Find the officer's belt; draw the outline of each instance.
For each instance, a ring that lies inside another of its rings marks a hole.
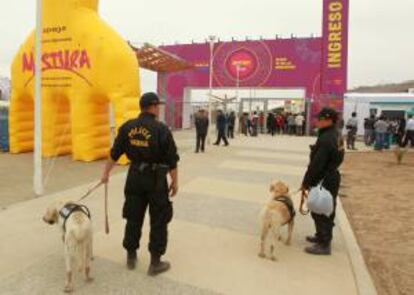
[[[90,220],[91,216],[89,209],[84,205],[81,205],[72,203],[68,203],[59,211],[59,215],[62,217],[63,221],[63,229],[65,233],[66,231],[66,223],[68,218],[75,212],[81,212],[85,214]]]
[[[273,199],[275,201],[281,202],[285,204],[287,207],[290,215],[290,219],[288,223],[292,221],[294,218],[296,214],[292,200],[288,197],[284,196],[280,196]]]
[[[148,172],[157,171],[161,169],[165,170],[169,170],[169,166],[164,164],[156,163],[149,163],[144,162],[140,163],[133,163],[132,165],[137,168],[139,172],[143,173],[144,172]]]

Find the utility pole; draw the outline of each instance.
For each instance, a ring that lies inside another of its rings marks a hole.
[[[33,177],[34,191],[37,196],[41,196],[44,192],[42,176],[42,117],[41,119],[42,111],[42,102],[41,104],[42,96],[41,92],[42,90],[41,55],[42,55],[42,0],[37,0],[36,5],[36,21],[35,44],[35,75],[34,98],[34,179]]]
[[[212,143],[212,139],[213,126],[212,121],[213,123],[212,110],[212,102],[213,86],[213,82],[214,68],[213,70],[214,62],[214,46],[216,38],[216,36],[212,35],[208,37],[210,48],[210,56],[209,77],[209,94],[208,103],[209,123],[209,127],[208,132],[207,143],[210,144]]]

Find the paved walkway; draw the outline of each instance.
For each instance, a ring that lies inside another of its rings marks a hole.
[[[124,252],[121,246],[124,222],[120,217],[123,198],[122,191],[125,178],[124,172],[111,178],[110,191],[110,212],[111,234],[106,236],[103,231],[103,205],[102,192],[97,193],[85,202],[91,208],[95,225],[95,260],[93,264],[94,283],[87,285],[80,279],[76,279],[76,294],[280,294],[333,294],[337,295],[368,294],[359,292],[355,272],[365,271],[363,262],[358,270],[352,258],[359,251],[354,242],[350,248],[339,225],[335,229],[332,257],[315,257],[303,253],[305,235],[313,232],[311,218],[298,215],[292,245],[288,247],[281,243],[277,250],[278,262],[258,259],[258,217],[260,209],[268,199],[268,187],[272,179],[283,179],[294,189],[298,189],[308,158],[308,145],[314,140],[307,138],[275,137],[241,138],[232,141],[230,147],[209,147],[206,154],[191,153],[193,142],[192,136],[187,133],[179,134],[179,145],[183,153],[180,168],[180,193],[174,201],[175,217],[170,227],[170,242],[167,257],[173,266],[170,272],[156,278],[147,278],[146,273],[149,257],[145,245],[140,252],[139,268],[134,271],[127,271],[124,265]],[[37,199],[13,205],[0,213],[0,294],[60,294],[64,283],[64,265],[61,241],[57,229],[42,223],[41,217],[47,205],[57,199],[75,199],[87,189],[86,185]],[[147,245],[148,227],[146,223],[143,244]],[[344,218],[343,211],[338,212]]]

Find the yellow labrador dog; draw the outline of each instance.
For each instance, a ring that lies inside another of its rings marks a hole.
[[[62,237],[64,245],[64,250],[66,269],[66,281],[64,291],[68,293],[73,291],[73,276],[77,265],[79,271],[83,271],[87,282],[91,282],[93,280],[90,274],[90,268],[92,257],[92,240],[93,236],[91,219],[89,210],[86,206],[70,202],[65,203],[61,203],[50,206],[43,217],[44,222],[52,225],[54,224],[58,224],[62,231]]]
[[[289,192],[289,187],[284,183],[280,181],[273,181],[270,187],[270,192],[272,196],[271,200],[266,205],[263,209],[261,215],[261,237],[259,257],[266,258],[265,249],[265,243],[270,232],[271,235],[270,254],[270,260],[276,261],[275,250],[276,244],[278,240],[281,240],[280,229],[283,225],[288,225],[288,236],[286,241],[286,245],[290,245],[291,241],[294,224],[295,210]]]

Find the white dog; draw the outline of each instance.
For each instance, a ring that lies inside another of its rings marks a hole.
[[[64,244],[64,248],[66,268],[66,281],[64,291],[68,293],[73,291],[73,276],[77,265],[80,271],[83,271],[87,282],[91,282],[93,280],[90,275],[90,268],[92,257],[92,240],[93,238],[92,225],[90,217],[90,212],[86,206],[70,202],[52,205],[48,208],[43,218],[44,221],[49,224],[58,224],[62,231],[62,237]]]
[[[266,257],[265,250],[265,243],[269,233],[271,234],[270,257],[271,260],[275,261],[276,259],[274,252],[278,240],[281,240],[280,233],[280,228],[284,225],[288,225],[288,236],[286,241],[286,245],[290,245],[291,241],[294,224],[294,219],[295,213],[293,203],[289,194],[289,188],[284,182],[279,181],[277,182],[273,182],[270,187],[270,191],[272,195],[272,199],[266,204],[261,213],[261,236],[259,257],[264,258]]]

